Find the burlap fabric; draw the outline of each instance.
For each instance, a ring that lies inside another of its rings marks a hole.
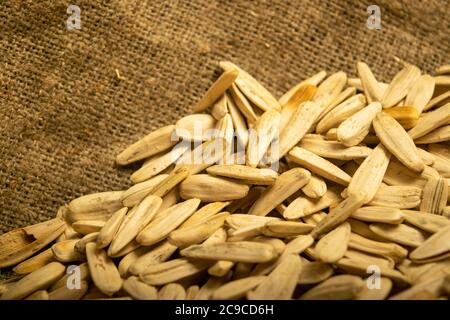
[[[332,71],[342,69],[354,76],[355,62],[359,59],[368,62],[381,80],[388,80],[401,67],[394,60],[395,55],[428,71],[450,59],[450,6],[448,1],[342,1],[338,0],[276,1],[225,1],[203,0],[171,1],[164,0],[66,1],[16,1],[2,0],[0,8],[0,233],[21,226],[42,221],[54,216],[59,206],[80,195],[94,192],[125,189],[130,185],[128,178],[132,168],[119,168],[114,163],[115,155],[127,145],[153,129],[172,122],[191,111],[191,107],[218,75],[217,61],[228,59],[250,72],[277,96],[305,77],[321,69]],[[369,30],[366,25],[367,8],[371,3],[381,7],[381,30]],[[81,29],[69,31],[66,26],[69,4],[77,4],[81,10]]]

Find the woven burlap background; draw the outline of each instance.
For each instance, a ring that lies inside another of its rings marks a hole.
[[[377,1],[307,0],[303,1],[135,0],[94,1],[90,0],[14,1],[2,0],[0,7],[0,234],[13,228],[45,220],[54,216],[59,206],[80,195],[94,192],[125,189],[130,185],[128,178],[132,168],[119,168],[114,163],[115,155],[127,145],[153,129],[170,123],[190,112],[193,105],[219,74],[218,61],[228,59],[250,72],[277,96],[305,77],[321,69],[332,71],[341,69],[353,76],[357,59],[367,61],[381,80],[389,80],[400,68],[394,56],[416,64],[427,72],[450,59],[450,6],[448,1]],[[69,31],[66,26],[67,8],[71,3],[81,8],[81,29]],[[371,3],[381,7],[381,30],[369,30],[366,25],[368,14],[366,10]]]

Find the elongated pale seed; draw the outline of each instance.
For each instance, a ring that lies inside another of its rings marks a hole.
[[[369,130],[373,120],[378,113],[382,110],[382,105],[378,102],[372,102],[367,106],[355,113],[345,120],[338,126],[337,131],[337,139],[344,145],[348,147],[356,146],[363,141],[365,137],[369,134]]]
[[[267,244],[245,241],[237,241],[235,242],[230,242],[214,244],[206,246],[202,245],[193,245],[180,251],[181,255],[191,258],[205,259],[210,260],[225,260],[237,262],[243,262],[260,263],[270,261],[276,258],[276,253],[273,247]]]
[[[194,112],[197,113],[202,111],[212,105],[232,84],[237,78],[239,74],[239,72],[236,68],[230,67],[220,76],[208,90],[201,99],[194,107]]]
[[[198,244],[206,239],[223,226],[225,219],[229,216],[229,212],[223,212],[209,217],[200,223],[173,231],[169,234],[168,241],[178,247],[185,247],[194,244]]]
[[[333,263],[337,261],[342,258],[347,250],[350,234],[350,224],[344,223],[339,226],[322,237],[317,243],[315,247],[315,254],[318,259],[324,262]]]
[[[148,266],[164,262],[176,251],[177,247],[171,244],[167,241],[164,241],[152,248],[149,252],[145,253],[137,258],[134,262],[132,262],[127,271],[131,274],[137,275],[145,272]]]
[[[161,198],[153,195],[149,195],[137,206],[135,211],[129,213],[125,218],[110,246],[108,251],[113,255],[121,250],[133,240],[137,235],[152,219],[160,207],[162,202]]]
[[[278,205],[309,182],[310,177],[311,175],[309,171],[299,168],[295,168],[281,174],[277,179],[274,184],[266,188],[258,200],[253,204],[248,213],[248,214],[253,215],[265,216]]]
[[[331,265],[323,262],[317,261],[306,263],[302,264],[302,271],[297,282],[301,285],[317,284],[316,283],[322,282],[327,279],[333,275],[334,271]]]
[[[209,218],[215,215],[230,204],[230,202],[214,202],[212,203],[206,204],[206,205],[199,209],[193,214],[184,222],[180,225],[179,229],[181,229],[193,226],[204,222]]]
[[[359,94],[349,98],[337,106],[323,117],[318,123],[316,128],[316,132],[321,134],[326,132],[330,129],[338,126],[345,120],[350,116],[354,114],[360,110],[365,106],[366,100],[363,94]]]
[[[78,280],[83,281],[89,281],[90,277],[89,268],[86,262],[76,266],[78,268],[76,269],[72,269],[72,273],[71,271],[68,267],[66,270],[66,274],[63,276],[57,281],[47,290],[52,291],[53,291],[59,288],[64,287],[69,287],[67,286],[75,287]],[[80,277],[74,277],[75,274]]]
[[[213,105],[211,111],[211,115],[217,120],[218,120],[224,117],[228,112],[229,111],[226,96],[226,94],[223,94]]]
[[[439,178],[429,178],[423,190],[422,200],[420,204],[420,210],[423,211],[441,215],[442,214],[447,202],[448,192],[448,188],[447,181],[441,177]]]
[[[311,198],[317,199],[322,197],[323,196],[324,196],[327,191],[327,187],[326,183],[321,177],[314,175],[312,175],[309,182],[302,188],[302,192],[307,196]]]
[[[301,296],[300,299],[305,300],[350,300],[356,298],[359,293],[363,288],[364,282],[360,277],[352,275],[337,275],[326,280],[320,284],[314,287]]]
[[[229,226],[234,229],[238,229],[244,227],[256,224],[262,224],[264,225],[272,221],[280,221],[280,219],[275,217],[270,217],[262,216],[247,214],[232,214],[226,218],[226,224]]]
[[[241,180],[245,180],[252,181],[258,184],[273,184],[278,176],[277,172],[273,170],[266,168],[261,169],[255,168],[250,167],[242,165],[216,165],[208,168],[206,171],[212,175],[219,176]]]
[[[447,124],[450,119],[450,103],[448,103],[443,106],[431,112],[427,112],[424,116],[420,118],[416,126],[412,128],[412,129],[408,131],[409,136],[414,140],[415,140],[429,133],[435,129],[443,125]]]
[[[389,207],[403,209],[409,209],[417,207],[421,203],[422,191],[420,188],[412,186],[391,186],[381,185],[374,197],[368,204],[372,206],[376,206]]]
[[[164,154],[158,155],[153,158],[141,168],[133,173],[130,178],[133,183],[137,183],[145,181],[155,176],[160,173],[167,168],[177,160],[182,154],[186,152],[190,146],[188,143],[181,143],[176,145],[172,150]]]
[[[319,156],[327,158],[343,160],[350,160],[367,157],[372,151],[369,147],[359,146],[347,147],[341,143],[337,141],[331,141],[305,138],[298,144],[298,146],[311,152]]]
[[[22,299],[34,292],[38,290],[46,288],[59,279],[64,273],[65,269],[63,265],[57,262],[51,262],[43,267],[27,275],[8,288],[6,292],[0,297],[1,300],[13,300]]]
[[[292,149],[304,136],[310,130],[320,114],[322,109],[320,105],[311,101],[307,101],[299,106],[290,119],[283,130],[280,134],[279,147],[278,152],[270,152],[270,162],[274,162],[280,159]]]
[[[54,256],[58,261],[66,263],[68,262],[79,261],[83,258],[81,254],[75,250],[75,246],[76,244],[79,240],[74,239],[76,240],[67,240],[56,243],[51,247]]]
[[[82,217],[83,214],[94,212],[105,212],[110,214],[121,208],[121,198],[123,194],[123,191],[114,191],[110,192],[104,192],[91,194],[79,197],[73,200],[69,203],[68,208],[69,209],[67,218],[74,222],[81,219],[85,220],[89,218]]]
[[[328,232],[345,221],[352,213],[361,207],[364,203],[364,199],[361,195],[357,194],[355,195],[351,195],[346,199],[342,201],[339,205],[332,209],[324,219],[319,222],[311,232],[312,237],[316,238],[322,234]]]
[[[374,197],[381,184],[390,160],[391,155],[380,143],[362,163],[354,174],[348,187],[348,195],[358,195],[363,194],[363,203],[369,203]]]
[[[213,136],[214,138],[219,139],[223,139],[229,144],[231,144],[234,136],[234,128],[232,119],[230,114],[227,114],[221,119],[217,122]]]
[[[225,95],[226,101],[233,124],[234,129],[238,140],[242,147],[246,147],[248,142],[248,129],[246,121],[244,117],[235,103],[231,97],[226,93]]]
[[[415,140],[416,145],[417,144],[429,144],[447,141],[450,141],[450,125],[447,125],[434,130],[431,132]]]
[[[388,240],[404,245],[412,247],[417,247],[421,245],[427,238],[427,234],[422,231],[404,224],[400,224],[396,225],[388,224],[377,223],[370,225],[370,229],[376,234]]]
[[[177,283],[171,283],[164,285],[158,292],[158,300],[185,300],[186,298],[186,292],[182,285],[181,285]]]
[[[297,284],[299,275],[301,274],[302,264],[299,255],[292,254],[287,257],[265,278],[261,282],[254,290],[247,293],[247,297],[251,300],[263,300],[272,299],[274,300],[291,299]]]
[[[54,256],[51,248],[46,250],[45,250],[37,255],[30,258],[22,262],[13,268],[13,271],[17,274],[27,274],[35,271],[46,265],[51,262],[55,261],[55,257]]]
[[[154,285],[156,286],[178,281],[179,280],[191,276],[195,275],[201,272],[209,267],[212,263],[212,262],[205,260],[188,261],[188,260],[182,258],[150,266],[145,270],[145,273],[140,275],[140,279],[146,283],[150,285]]]
[[[158,292],[156,288],[143,282],[137,277],[131,276],[126,279],[123,283],[123,289],[131,296],[135,299],[140,300],[156,300],[158,297]]]
[[[80,235],[86,235],[91,233],[100,231],[100,229],[104,226],[105,222],[104,220],[80,220],[72,224],[72,229]]]
[[[100,230],[96,242],[98,248],[104,248],[108,246],[111,242],[116,234],[126,215],[129,209],[125,207],[115,212],[111,217]]]
[[[263,276],[252,276],[254,277],[249,277],[232,281],[225,284],[220,287],[213,292],[212,299],[217,300],[234,300],[239,299],[245,297],[246,293],[248,292],[260,284],[267,277]]]
[[[128,147],[123,151],[116,157],[116,162],[120,165],[126,165],[133,162],[146,158],[164,151],[175,145],[178,139],[173,139],[172,135],[175,130],[175,125],[168,125],[152,132]]]
[[[369,239],[354,233],[350,234],[349,248],[350,248],[373,254],[392,258],[395,261],[400,261],[404,259],[407,255],[408,251],[399,245],[394,243],[391,243],[376,241]]]
[[[337,189],[333,187],[328,189],[324,195],[319,199],[311,199],[303,196],[299,197],[292,201],[283,213],[283,217],[286,219],[296,219],[304,217],[318,212],[329,207],[337,206],[342,199]]]
[[[257,120],[258,118],[251,104],[240,90],[235,84],[232,84],[230,89],[229,90],[230,95],[235,104],[239,110],[246,119],[249,124],[254,124]]]
[[[303,103],[311,100],[317,91],[317,87],[313,85],[308,84],[304,84],[298,88],[296,92],[294,92],[292,96],[284,103],[283,102],[282,108],[280,113],[279,132],[282,132],[294,113],[297,108]]]
[[[394,107],[386,109],[383,110],[383,112],[388,114],[394,118],[404,129],[410,129],[414,127],[415,127],[418,122],[419,118],[419,114],[416,108],[412,106],[397,106],[399,107]]]
[[[350,182],[351,178],[349,175],[333,164],[327,160],[318,156],[315,154],[305,149],[298,147],[296,147],[289,152],[289,159],[312,171],[314,173],[334,182],[341,184],[346,185]]]
[[[25,300],[49,300],[49,295],[47,291],[45,290],[39,290],[37,291],[25,298]]]
[[[373,265],[382,265],[392,269],[393,268],[395,267],[395,261],[390,257],[382,256],[378,256],[365,252],[357,250],[352,249],[348,249],[345,254],[345,257],[356,260],[361,260],[365,262],[366,263]]]
[[[433,108],[442,104],[443,103],[447,102],[450,97],[450,91],[447,91],[443,93],[430,100],[430,102],[424,107],[424,111],[427,111]]]
[[[204,141],[210,138],[211,134],[216,122],[213,116],[206,114],[194,114],[183,117],[176,122],[176,127],[175,132],[177,136],[186,142],[197,141]],[[227,114],[225,112],[224,116]]]
[[[105,294],[108,296],[112,296],[115,292],[119,291],[122,286],[122,280],[119,273],[114,263],[107,255],[105,251],[96,247],[96,244],[91,242],[86,245],[86,252],[87,260],[91,277],[97,288],[101,290]]]
[[[413,106],[417,109],[419,114],[421,114],[425,107],[430,101],[433,95],[435,87],[435,82],[434,78],[429,75],[421,75],[416,81],[409,90],[405,100],[405,105],[409,106]]]
[[[95,232],[87,235],[86,235],[82,238],[76,242],[74,247],[75,251],[83,255],[85,254],[85,247],[87,243],[92,242],[96,242],[99,232]]]
[[[322,70],[310,77],[300,82],[296,85],[294,86],[281,96],[279,100],[278,100],[281,106],[283,106],[290,100],[293,95],[299,91],[303,87],[307,85],[318,86],[319,83],[325,78],[327,73],[323,70]]]
[[[182,167],[175,168],[167,177],[167,178],[162,181],[152,189],[151,194],[158,197],[163,197],[166,195],[182,181],[189,175],[189,168],[186,166],[180,166]]]
[[[425,231],[432,233],[437,232],[446,227],[450,225],[450,220],[445,217],[425,212],[410,210],[402,210],[405,221],[414,226],[420,228]]]
[[[264,86],[245,71],[232,63],[228,61],[221,61],[220,66],[225,70],[236,69],[239,71],[239,75],[235,81],[240,90],[245,94],[245,96],[261,109],[265,111],[272,109],[280,110],[281,108],[280,104]]]
[[[450,251],[450,226],[447,226],[434,234],[425,241],[418,246],[412,253],[411,251],[410,258],[413,260],[422,260],[435,257]]]
[[[418,152],[413,140],[409,137],[407,133],[397,121],[388,114],[382,112],[377,115],[373,121],[373,126],[378,137],[385,147],[399,160],[407,167],[414,171],[421,172],[424,168],[424,163]]]
[[[194,213],[200,204],[200,199],[190,199],[175,205],[165,210],[161,214],[161,218],[152,221],[137,235],[136,239],[141,245],[150,246],[166,238],[170,232],[174,230],[179,226],[190,216]]]
[[[419,78],[421,74],[420,70],[416,66],[408,64],[399,72],[396,75],[392,80],[385,92],[381,102],[384,108],[388,108],[394,106],[404,98],[405,98],[409,91],[415,83]]]
[[[322,105],[324,108],[331,102],[340,94],[344,87],[347,81],[347,77],[346,73],[342,71],[339,71],[331,75],[320,84],[316,93],[314,97],[314,101]]]
[[[399,224],[403,222],[404,218],[401,210],[397,208],[386,207],[372,206],[365,206],[367,207],[362,207],[357,210],[353,213],[351,215],[352,218],[364,221],[371,222],[377,222],[391,224]]]
[[[280,130],[279,132],[280,120],[280,113],[275,110],[270,110],[263,113],[256,123],[254,127],[251,131],[249,135],[249,139],[246,154],[246,163],[251,167],[256,167],[263,157],[273,140],[279,138]]]
[[[326,115],[335,108],[348,99],[356,94],[356,88],[352,86],[350,86],[344,90],[335,97],[325,96],[324,99],[318,99],[320,100],[324,100],[323,103],[325,104],[319,117],[317,120],[317,122],[321,120]]]
[[[208,274],[217,277],[222,277],[226,276],[235,265],[235,263],[230,261],[223,260],[219,260],[213,265],[208,269]]]
[[[60,287],[48,293],[48,299],[51,300],[80,300],[86,293],[88,289],[88,282],[83,280],[79,282],[79,287],[76,287],[72,289],[65,286]]]
[[[197,198],[205,202],[226,201],[240,199],[246,196],[249,190],[249,186],[234,180],[212,176],[208,174],[199,174],[195,175],[192,175],[186,178],[180,185],[180,194],[183,199]]]
[[[290,221],[270,221],[265,224],[263,230],[262,228],[262,233],[267,236],[276,237],[290,237],[309,233],[313,229],[314,225],[304,223],[300,222]]]
[[[361,80],[361,84],[363,88],[368,102],[370,103],[378,101],[381,101],[382,97],[383,97],[384,91],[382,87],[378,82],[367,64],[358,60],[357,64],[357,68],[358,74]]]

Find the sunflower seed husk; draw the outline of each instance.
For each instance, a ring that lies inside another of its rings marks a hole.
[[[263,113],[256,123],[253,129],[250,133],[248,143],[246,155],[246,162],[248,166],[252,167],[256,167],[260,162],[267,151],[270,145],[273,141],[279,137],[280,114],[274,110],[270,110]]]
[[[420,77],[421,73],[419,69],[416,66],[408,64],[399,72],[396,75],[392,80],[385,92],[381,100],[383,108],[387,108],[395,106],[399,102],[404,98],[405,98],[412,87]]]
[[[322,234],[328,232],[345,221],[352,213],[361,207],[364,203],[364,198],[360,195],[350,195],[347,199],[343,200],[340,204],[335,207],[331,209],[327,216],[317,224],[311,233],[312,237],[316,238]]]
[[[72,224],[72,228],[79,234],[83,235],[87,235],[91,233],[99,232],[103,227],[105,225],[105,221],[103,220],[80,220]]]
[[[415,107],[407,106],[397,106],[399,107],[394,107],[386,109],[383,110],[384,113],[388,114],[392,117],[405,129],[410,129],[414,127],[418,122],[419,118],[419,114],[416,108]]]
[[[397,208],[386,207],[372,206],[367,206],[357,209],[351,216],[352,218],[368,222],[375,222],[391,224],[399,224],[403,222],[404,218],[401,210]]]
[[[46,288],[63,276],[65,269],[61,263],[57,262],[51,262],[43,267],[27,275],[8,288],[6,292],[4,292],[0,298],[2,300],[13,300],[22,299],[26,297],[36,291]]]
[[[230,65],[223,73],[206,92],[198,103],[194,107],[194,112],[198,113],[202,111],[212,105],[216,100],[220,98],[223,94],[234,82],[238,78],[239,74],[239,70]]]
[[[359,260],[361,260],[369,264],[374,265],[381,265],[390,268],[394,268],[396,263],[391,257],[373,255],[369,253],[356,250],[352,249],[348,249],[345,253],[345,257],[352,259]]]
[[[351,179],[349,175],[333,164],[327,160],[305,149],[298,147],[296,147],[289,152],[289,159],[294,162],[310,170],[316,174],[339,184],[348,185]]]
[[[420,188],[412,186],[391,186],[381,185],[374,197],[368,204],[372,206],[378,206],[395,208],[404,209],[410,209],[415,208],[421,203],[422,191]]]
[[[408,131],[409,136],[414,140],[415,140],[429,133],[439,127],[446,124],[450,121],[450,103],[447,104],[433,111],[425,113],[423,117],[420,118],[416,126]]]
[[[186,292],[183,287],[180,284],[176,283],[171,283],[164,285],[158,292],[157,299],[160,300],[182,300],[186,299]]]
[[[447,202],[448,194],[448,188],[447,181],[442,178],[430,178],[424,187],[423,191],[422,200],[420,204],[420,211],[430,212],[435,214],[442,215]]]
[[[267,278],[264,276],[252,276],[254,277],[249,277],[229,282],[216,289],[212,295],[212,299],[217,300],[229,300],[227,299],[234,300],[239,299],[243,297],[251,290],[260,284],[260,283]]]
[[[65,275],[63,276],[57,281],[49,288],[49,291],[53,291],[59,288],[63,287],[67,287],[69,283],[72,285],[74,284],[74,279],[73,277],[74,273],[68,272],[69,270],[68,268]],[[82,264],[75,266],[80,269],[77,270],[77,275],[79,275],[79,280],[81,281],[85,281],[89,282],[90,278],[89,268],[86,262],[82,263]],[[68,282],[72,280],[72,283]]]
[[[311,152],[321,157],[342,160],[350,160],[367,157],[372,151],[369,147],[357,146],[347,147],[341,143],[337,141],[331,141],[305,138],[298,144],[298,146]]]
[[[317,90],[316,86],[308,84],[304,84],[298,88],[296,92],[294,92],[292,96],[284,103],[283,103],[280,115],[279,131],[282,132],[297,108],[304,102],[312,100]]]
[[[377,101],[381,101],[384,94],[384,91],[382,87],[378,82],[367,64],[363,62],[357,62],[357,68],[358,74],[361,80],[361,84],[364,90],[364,92],[369,103]]]
[[[436,87],[437,86],[441,86],[446,87],[450,86],[450,76],[446,75],[441,75],[433,77],[435,82]]]
[[[110,244],[120,227],[129,209],[125,207],[115,212],[111,217],[100,230],[96,240],[97,246],[99,249],[107,247]]]
[[[55,261],[55,257],[54,256],[51,248],[46,250],[45,250],[37,255],[30,258],[22,262],[14,267],[13,270],[16,274],[27,274],[35,271],[41,268],[51,262]]]
[[[291,221],[270,221],[265,224],[261,232],[266,236],[283,238],[288,237],[296,236],[309,233],[314,227],[314,225]]]
[[[350,86],[344,90],[338,95],[334,98],[328,97],[325,97],[331,99],[331,100],[325,99],[324,103],[321,114],[317,120],[317,122],[319,121],[332,110],[348,99],[356,94],[356,88],[352,86]],[[328,100],[328,104],[326,101]]]
[[[78,220],[90,220],[94,218],[88,216],[84,216],[84,214],[94,213],[99,212],[103,212],[110,215],[122,207],[121,202],[121,198],[124,192],[122,191],[112,191],[110,192],[104,192],[91,194],[79,197],[71,201],[68,205],[68,209],[69,209],[67,217],[70,221],[75,222]]]
[[[423,242],[410,254],[410,258],[414,261],[423,260],[441,255],[447,253],[450,249],[450,226],[446,226],[434,234]]]
[[[170,166],[172,164],[185,153],[189,146],[187,143],[177,145],[170,151],[164,154],[158,155],[150,159],[151,160],[141,168],[133,173],[130,178],[133,183],[137,183],[145,181],[154,177]],[[126,191],[123,196],[122,200],[127,197],[130,191]],[[133,188],[132,186],[129,190]]]
[[[312,199],[305,197],[299,197],[292,201],[283,213],[283,217],[290,220],[295,219],[301,218],[318,212],[324,209],[338,205],[342,199],[339,193],[336,188],[332,188],[327,190],[325,194],[321,198],[317,199]]]
[[[302,300],[350,300],[356,298],[363,288],[364,282],[360,277],[351,275],[338,275],[325,280],[325,281],[309,290],[299,298]]]
[[[171,244],[167,241],[164,241],[152,248],[146,253],[139,257],[129,266],[128,271],[131,274],[138,275],[144,273],[148,266],[153,265],[164,262],[176,251],[177,247]]]
[[[401,162],[410,169],[417,172],[423,171],[425,165],[417,150],[417,149],[413,141],[408,135],[401,125],[393,118],[387,114],[382,112],[377,114],[377,115],[373,121],[373,126],[378,137],[384,146]]]
[[[137,236],[136,239],[141,245],[150,246],[166,238],[169,234],[169,233],[177,228],[190,216],[194,213],[200,204],[200,199],[190,199],[175,205],[165,210],[161,214],[161,218],[152,220]]]
[[[439,106],[443,103],[446,103],[450,97],[450,91],[447,91],[437,96],[431,100],[430,101],[424,108],[424,111],[427,111],[437,106]]]
[[[140,300],[157,300],[158,296],[158,292],[156,288],[143,282],[136,276],[131,276],[126,279],[123,283],[123,288],[129,295],[135,299]]]
[[[273,185],[267,187],[257,201],[253,204],[248,213],[248,214],[253,215],[265,216],[278,205],[301,188],[308,183],[311,175],[309,171],[299,168],[295,168],[281,174],[277,179]]]
[[[148,253],[152,250],[152,247],[145,247],[141,246],[125,255],[120,261],[118,268],[120,274],[122,278],[127,278],[130,274],[129,270],[131,265],[141,257]]]
[[[345,120],[338,126],[336,134],[337,140],[339,140],[344,146],[351,147],[355,146],[362,142],[367,135],[369,134],[369,130],[373,120],[378,113],[382,110],[381,104],[378,102],[374,102],[355,113]]]
[[[293,87],[288,91],[280,97],[279,102],[281,106],[284,106],[291,98],[294,94],[301,90],[300,88],[301,88],[307,85],[316,86],[325,78],[327,74],[326,71],[322,70],[307,79],[304,80],[299,83]]]
[[[137,235],[152,219],[160,207],[162,202],[161,198],[153,195],[149,195],[137,206],[135,210],[131,210],[128,214],[124,219],[119,229],[111,243],[108,251],[113,255],[117,253],[121,250],[133,240]]]
[[[394,225],[390,224],[378,223],[370,224],[370,228],[373,232],[381,237],[393,242],[403,245],[411,247],[418,247],[426,240],[428,235],[424,232],[413,227],[403,224]]]
[[[213,244],[205,246],[206,245],[193,245],[180,251],[181,255],[191,258],[205,259],[210,260],[225,260],[237,262],[261,263],[270,261],[276,258],[276,253],[274,248],[268,244],[245,241],[238,241],[234,242],[230,242]]]
[[[350,248],[377,255],[394,259],[394,261],[400,261],[404,259],[407,255],[408,251],[398,244],[376,241],[363,237],[354,233],[350,234],[349,248]]]
[[[303,285],[314,284],[319,283],[324,281],[333,275],[334,271],[331,265],[323,262],[315,261],[308,263],[303,263],[301,272],[298,280],[298,284]]]
[[[178,120],[176,124],[175,134],[185,142],[196,141],[204,141],[210,138],[212,130],[215,126],[216,121],[215,121],[214,117],[208,114],[193,114],[184,117]],[[151,163],[146,163],[147,166]],[[224,116],[227,114],[225,112]],[[176,150],[177,148],[173,149]]]
[[[362,163],[354,174],[348,187],[348,192],[349,196],[354,195],[363,195],[363,202],[368,203],[373,199],[380,186],[390,161],[391,154],[384,148],[382,144],[379,144],[372,152]]]
[[[244,95],[234,83],[229,90],[230,95],[233,101],[239,110],[246,119],[246,120],[249,124],[253,124],[257,121],[258,117],[253,109],[252,105],[250,103],[246,98]]]
[[[212,216],[199,223],[173,231],[169,234],[168,241],[178,247],[186,247],[193,244],[197,244],[203,241],[209,237],[220,228],[224,225],[225,219],[229,216],[229,212],[223,212]]]
[[[96,233],[91,233],[87,235],[86,235],[75,243],[75,248],[74,246],[75,251],[83,255],[85,254],[85,248],[87,243],[92,242],[96,242],[99,232],[94,232]]]
[[[72,289],[65,286],[63,286],[54,290],[49,292],[48,295],[49,300],[80,300],[86,293],[88,289],[88,283],[83,280],[79,282],[81,287]]]
[[[349,117],[351,116],[360,110],[365,106],[366,100],[363,94],[358,94],[351,97],[340,104],[333,109],[322,118],[317,125],[316,132],[321,134],[326,132],[330,129],[338,126]]]
[[[347,81],[347,76],[345,72],[339,71],[331,75],[320,84],[316,93],[314,97],[314,101],[320,104],[325,107],[339,95],[344,88]]]
[[[420,115],[425,107],[430,101],[433,95],[435,86],[435,82],[434,78],[429,75],[421,75],[412,86],[409,91],[406,97],[405,101],[405,105],[410,106],[414,106],[417,110]]]
[[[211,115],[217,120],[219,120],[225,116],[228,112],[229,111],[228,106],[226,95],[226,93],[224,93],[213,105],[211,111]]]
[[[184,222],[180,226],[178,229],[182,229],[184,228],[193,226],[204,222],[209,218],[215,215],[230,204],[230,202],[215,202],[207,204],[206,205],[199,209],[193,214]]]
[[[414,141],[417,144],[429,144],[447,141],[450,141],[450,125],[447,125],[434,130],[426,135],[419,138]]]
[[[278,176],[277,172],[273,170],[266,168],[259,169],[246,166],[242,165],[215,165],[210,167],[206,171],[211,175],[242,180],[252,181],[259,184],[268,185],[273,184]]]
[[[347,250],[351,230],[349,223],[344,223],[339,226],[322,237],[317,243],[315,247],[315,256],[320,260],[327,263],[333,263],[337,261],[342,258]]]
[[[239,71],[239,74],[235,82],[239,88],[245,95],[245,96],[261,109],[265,111],[273,109],[278,110],[282,109],[277,100],[274,98],[270,92],[248,73],[232,63],[228,61],[221,61],[220,64],[221,68],[225,70],[235,69]]]
[[[322,197],[323,196],[324,196],[327,191],[327,186],[325,181],[320,177],[315,175],[311,175],[310,181],[301,189],[303,193],[307,196],[311,198],[317,199]]]
[[[47,291],[45,290],[39,290],[37,291],[25,298],[25,300],[49,300],[49,295]]]
[[[178,139],[173,139],[173,135],[175,131],[175,125],[168,125],[152,132],[128,147],[123,151],[116,157],[116,162],[120,165],[126,165],[139,160],[146,158],[164,151],[168,149],[177,143]]]
[[[291,299],[298,281],[298,279],[302,269],[302,262],[299,256],[295,254],[291,254],[282,260],[268,276],[264,278],[254,290],[247,292],[247,298],[250,300],[269,300],[271,299],[276,300]]]
[[[196,175],[192,175],[186,178],[180,185],[180,194],[183,199],[197,198],[204,202],[228,201],[231,200],[240,199],[246,196],[249,190],[249,186],[234,180],[212,176],[208,174],[198,174]]]
[[[122,280],[120,274],[113,261],[111,260],[103,249],[98,249],[95,243],[91,242],[86,245],[86,252],[87,260],[91,277],[97,288],[107,296],[112,296],[116,292],[120,290],[122,286]]]

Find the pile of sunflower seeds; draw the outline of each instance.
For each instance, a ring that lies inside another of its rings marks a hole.
[[[358,78],[350,78],[342,71],[329,75],[323,70],[301,82],[277,99],[253,77],[232,62],[219,62],[223,72],[195,106],[193,114],[180,119],[176,124],[160,128],[134,143],[116,157],[120,166],[142,160],[142,167],[131,175],[132,186],[128,190],[104,192],[82,196],[60,208],[55,219],[39,224],[17,229],[0,236],[0,268],[14,267],[15,277],[0,284],[0,299],[383,299],[447,299],[450,294],[450,65],[439,67],[434,75],[422,74],[418,67],[405,63],[389,84],[378,81],[366,63],[357,62]]]

